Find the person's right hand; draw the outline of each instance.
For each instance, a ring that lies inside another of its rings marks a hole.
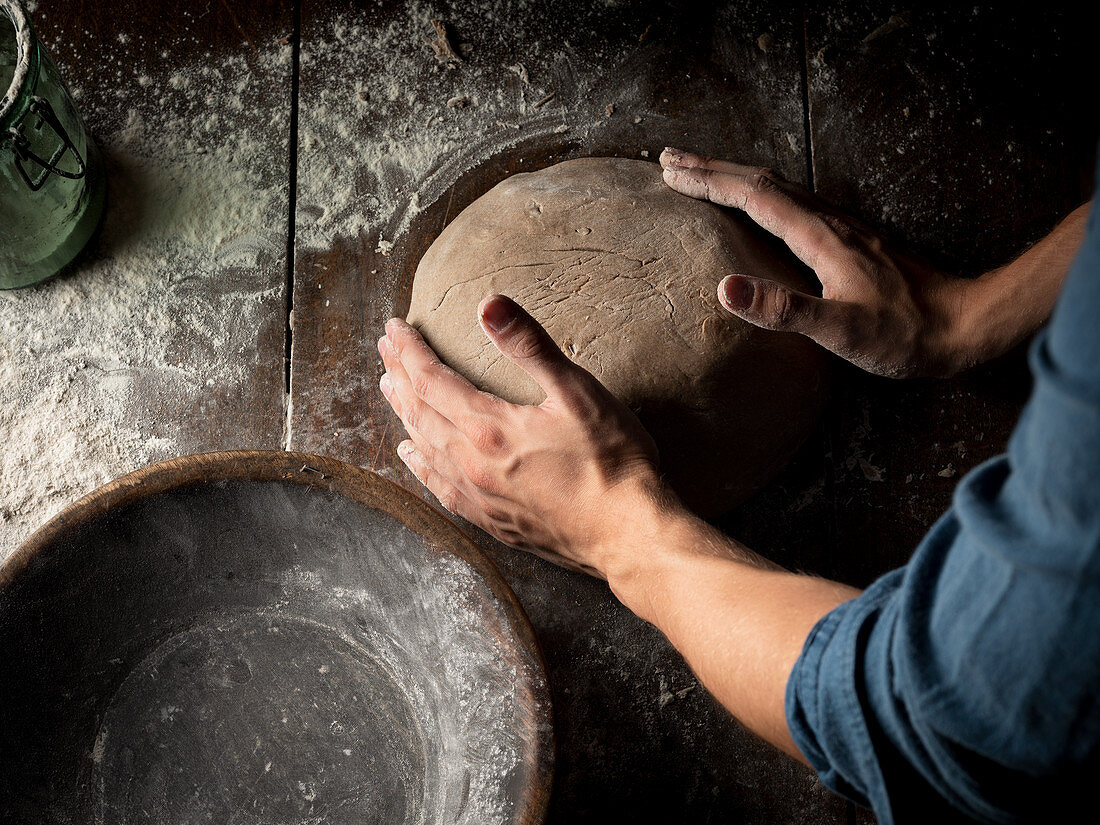
[[[399,457],[447,510],[468,520],[504,542],[570,568],[611,580],[617,571],[630,570],[640,563],[632,548],[624,548],[624,527],[635,532],[670,513],[687,514],[659,476],[656,445],[633,413],[588,372],[568,359],[543,327],[521,307],[506,296],[492,295],[481,302],[478,313],[485,334],[502,355],[524,370],[547,394],[540,405],[515,405],[480,390],[441,361],[418,331],[400,319],[391,319],[377,345],[386,369],[379,386],[410,436],[398,446]]]
[[[862,224],[827,207],[807,190],[766,169],[744,166],[666,147],[660,158],[665,182],[679,193],[743,211],[749,218],[784,241],[794,254],[815,272],[822,286],[822,297],[796,291],[769,280],[738,273],[728,274],[717,287],[722,306],[741,318],[762,328],[800,333],[869,372],[890,377],[954,374],[977,360],[960,339],[960,315],[969,281],[951,277],[887,248],[883,240]]]

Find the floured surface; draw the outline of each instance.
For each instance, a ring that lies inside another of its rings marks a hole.
[[[715,287],[724,274],[739,273],[806,288],[790,262],[762,243],[742,220],[716,206],[679,195],[664,184],[657,164],[633,160],[588,157],[505,179],[459,214],[424,255],[414,279],[409,319],[442,358],[481,388],[515,403],[538,404],[545,395],[523,370],[500,355],[476,322],[476,307],[485,296],[499,291],[517,301],[542,323],[564,352],[635,410],[658,444],[663,472],[687,503],[709,515],[722,512],[754,490],[781,468],[814,424],[824,395],[825,361],[820,349],[805,337],[760,330],[731,315],[719,305]]]
[[[446,6],[427,0],[410,0],[374,8],[347,3],[308,3],[303,7],[294,312],[295,328],[291,390],[290,445],[390,470],[376,459],[389,420],[364,407],[379,397],[375,360],[362,342],[373,340],[385,319],[407,311],[408,277],[427,244],[466,203],[510,172],[545,165],[547,155],[606,154],[655,159],[664,142],[713,127],[732,104],[747,123],[759,124],[759,137],[743,141],[742,150],[780,167],[802,163],[801,110],[780,79],[768,76],[767,117],[757,117],[754,96],[719,98],[709,92],[716,79],[687,65],[677,74],[675,95],[651,69],[672,58],[650,14],[634,15],[625,4],[578,4],[562,15],[560,4],[538,1],[483,0]],[[460,60],[438,60],[427,40],[434,38],[433,19],[440,19]],[[730,13],[729,26],[758,25]],[[698,110],[698,116],[682,117],[685,100]],[[740,74],[741,64],[732,61],[720,71]],[[771,113],[789,110],[791,126]],[[700,145],[701,137],[687,137],[687,144]]]
[[[613,47],[596,35],[615,12],[600,6],[573,9],[570,22],[537,19],[555,16],[555,11],[491,0],[458,4],[447,12],[424,0],[407,0],[388,15],[376,9],[331,13],[304,22],[305,33],[315,35],[301,45],[303,88],[300,117],[296,244],[303,250],[325,250],[338,240],[362,238],[373,249],[385,254],[419,211],[442,195],[459,176],[507,148],[542,137],[566,141],[602,128],[610,117],[605,107],[619,103],[618,118],[632,119],[642,113],[634,100],[624,106],[621,97],[637,90],[619,83],[614,91],[595,91],[604,81],[593,76],[600,61],[613,55]],[[436,37],[431,20],[441,18],[458,59],[442,60],[434,56],[430,41]],[[551,25],[593,44],[530,37],[531,25]],[[498,39],[516,44],[509,60],[498,60],[483,52],[486,42]],[[351,67],[352,77],[339,76]]]
[[[77,60],[69,33],[53,27],[45,10],[35,21],[104,153],[108,183],[108,209],[99,239],[69,274],[31,289],[0,292],[0,546],[0,558],[60,508],[104,482],[157,459],[224,446],[280,446],[281,376],[287,210],[286,135],[290,105],[271,106],[272,89],[289,88],[291,47],[272,41],[244,56],[231,54],[215,59],[194,53],[188,62],[160,58],[162,47],[137,34],[102,43],[81,32],[83,57]],[[80,71],[96,72],[95,50],[113,67],[111,84],[83,84]],[[269,421],[267,437],[257,435],[258,422]],[[134,56],[151,51],[149,66]]]
[[[398,684],[371,658],[369,651],[312,622],[285,615],[251,616],[197,626],[161,645],[126,678],[105,715],[92,752],[96,821],[104,824],[149,822],[161,825],[178,821],[172,802],[190,796],[196,786],[208,790],[193,801],[187,817],[222,818],[230,811],[247,809],[254,818],[288,823],[316,815],[366,825],[400,825],[417,822],[425,779],[425,738]]]

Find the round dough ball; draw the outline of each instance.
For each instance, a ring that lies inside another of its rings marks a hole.
[[[509,177],[470,205],[448,225],[423,256],[415,274],[408,322],[419,330],[441,358],[481,388],[515,403],[538,404],[546,397],[532,379],[498,352],[478,325],[476,306],[489,294],[502,293],[514,299],[542,323],[569,358],[589,371],[638,414],[658,445],[663,472],[688,506],[707,516],[723,512],[772,478],[804,440],[820,412],[825,380],[824,352],[806,337],[760,330],[728,313],[717,301],[716,286],[723,276],[734,273],[764,277],[804,290],[807,282],[742,215],[676,193],[664,184],[659,165],[645,161],[588,157]]]

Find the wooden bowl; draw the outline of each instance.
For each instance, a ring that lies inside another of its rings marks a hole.
[[[373,474],[321,457],[279,452],[235,452],[195,456],[158,464],[117,480],[76,503],[39,530],[0,569],[0,822],[192,823],[539,823],[545,816],[553,752],[550,703],[542,657],[526,617],[498,571],[461,531],[419,499]]]

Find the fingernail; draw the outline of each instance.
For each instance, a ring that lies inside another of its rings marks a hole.
[[[397,453],[399,457],[403,462],[408,463],[412,450],[412,445],[407,441],[402,441],[397,448]]]
[[[721,283],[721,292],[723,300],[732,310],[746,310],[751,307],[753,301],[755,289],[753,282],[747,278],[729,276]]]
[[[671,147],[665,147],[663,151],[666,154],[670,156],[673,161],[679,163],[682,159],[684,152],[681,150]]]
[[[386,397],[389,398],[393,389],[391,380],[388,373],[383,373],[380,379],[379,384],[381,390]]]
[[[495,298],[486,302],[482,307],[481,316],[485,323],[495,332],[502,333],[517,319],[511,301]]]

